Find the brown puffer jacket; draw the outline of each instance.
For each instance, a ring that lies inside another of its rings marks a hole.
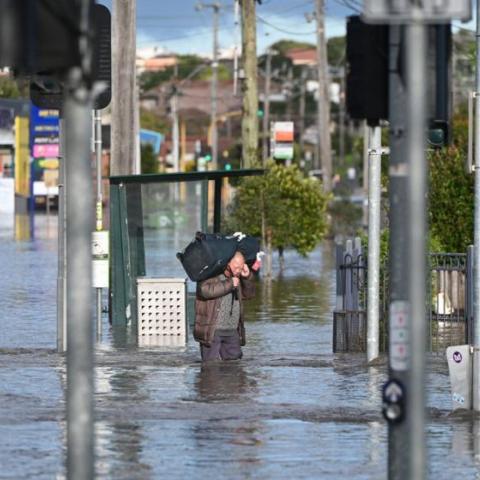
[[[218,276],[197,283],[195,307],[195,313],[194,336],[195,340],[205,345],[209,345],[213,339],[220,309],[220,299],[233,291],[233,282],[232,278],[223,279],[223,276]],[[255,281],[251,272],[247,278],[241,278],[238,288],[240,307],[240,316],[238,330],[240,337],[242,346],[246,344],[243,316],[243,300],[251,298],[255,295]]]

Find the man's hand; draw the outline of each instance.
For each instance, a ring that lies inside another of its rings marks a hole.
[[[259,251],[256,256],[256,260],[252,266],[252,270],[255,272],[257,272],[260,268],[262,264],[262,257],[264,254],[264,252],[263,251]]]
[[[245,278],[249,276],[250,274],[250,270],[247,264],[245,263],[243,266],[242,270],[240,274],[241,276]]]
[[[240,279],[237,277],[232,277],[232,280],[234,288],[237,288],[240,282]]]

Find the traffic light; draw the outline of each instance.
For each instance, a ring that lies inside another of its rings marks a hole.
[[[367,24],[362,21],[359,16],[350,16],[347,20],[346,58],[347,62],[346,99],[348,113],[352,119],[366,119],[370,125],[376,125],[380,119],[388,119],[388,26]]]
[[[78,38],[80,27],[81,2],[73,0],[1,0],[0,31],[0,67],[10,67],[22,74],[30,74],[48,71],[59,71],[80,64],[80,55]],[[95,3],[91,0],[91,7]]]
[[[111,98],[111,16],[108,8],[103,5],[94,5],[92,11],[92,19],[94,39],[92,43],[93,48],[92,75],[92,80],[104,83],[104,90],[94,98],[93,109],[103,109],[109,105]],[[62,105],[64,96],[63,83],[54,72],[44,72],[40,75],[34,75],[30,84],[30,96],[33,103],[39,108],[52,109],[60,109]]]
[[[205,144],[202,148],[200,155],[200,157],[202,157],[204,158],[206,162],[211,162],[213,158],[212,155],[212,149],[210,146],[206,145]]]

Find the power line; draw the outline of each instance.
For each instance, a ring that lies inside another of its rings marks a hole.
[[[286,34],[293,35],[301,36],[302,35],[312,35],[316,33],[315,31],[309,32],[295,32],[287,30],[286,30],[271,23],[267,21],[258,15],[257,16],[257,20],[266,25],[274,29]]]

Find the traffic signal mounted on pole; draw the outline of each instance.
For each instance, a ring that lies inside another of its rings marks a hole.
[[[399,57],[390,61],[389,54],[389,27],[385,25],[363,23],[359,16],[352,16],[347,18],[347,38],[346,53],[347,63],[346,86],[346,99],[347,111],[352,119],[367,120],[369,125],[374,126],[382,119],[389,119],[389,64],[396,68],[400,76],[404,79],[404,63],[406,55],[404,38],[401,34]],[[450,142],[451,133],[451,53],[452,49],[451,28],[450,24],[428,25],[428,56],[427,63],[429,71],[425,81],[428,85],[427,112],[429,124],[428,141],[429,147],[439,148]]]
[[[80,2],[73,0],[0,0],[0,67],[11,67],[22,75],[48,71],[61,71],[80,64],[80,55],[78,38],[80,29]]]
[[[93,109],[102,109],[108,106],[111,100],[111,16],[108,8],[103,5],[94,5],[92,11],[93,38],[92,45],[92,81],[103,83],[103,90],[95,97]],[[62,104],[64,95],[62,82],[58,79],[54,72],[47,72],[46,74],[34,76],[30,84],[30,94],[32,102],[37,106],[41,108],[52,109],[60,109]]]
[[[369,125],[377,125],[380,119],[388,119],[388,25],[373,25],[364,23],[359,16],[349,16],[347,20],[347,35],[346,54],[347,64],[346,97],[347,111],[352,119],[366,119]]]

